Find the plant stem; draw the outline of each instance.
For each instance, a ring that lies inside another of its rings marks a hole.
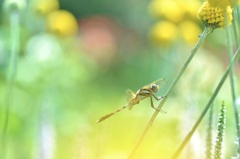
[[[240,54],[240,49],[239,47],[234,56],[231,60],[231,64],[230,63],[226,70],[219,83],[210,99],[204,109],[200,116],[189,133],[187,135],[181,144],[175,152],[172,158],[173,159],[177,159],[180,154],[185,146],[188,142],[199,125],[202,120],[206,114],[209,108],[212,104],[217,95],[225,81],[230,71],[230,65],[233,64],[235,63]]]
[[[5,151],[6,147],[7,139],[7,132],[9,124],[9,115],[10,107],[11,103],[13,100],[12,94],[13,88],[14,83],[17,70],[17,61],[19,50],[19,39],[20,35],[19,20],[19,12],[11,12],[9,16],[10,18],[10,41],[11,39],[10,57],[9,66],[7,74],[7,82],[6,91],[4,99],[5,111],[5,115],[3,127],[3,132],[1,141],[0,158],[3,159],[6,157]]]
[[[233,16],[237,18],[234,18],[233,23],[232,27],[233,26],[234,37],[236,42],[237,49],[238,48],[240,44],[239,37],[239,32],[238,27],[239,29],[238,25],[239,27],[239,22],[236,20],[240,18],[238,18],[239,16],[238,15],[240,15],[240,14],[238,14],[238,10],[236,8],[233,13]]]
[[[157,109],[152,116],[144,130],[131,152],[127,159],[132,159],[136,151],[142,142],[145,136],[155,119],[162,108],[164,104],[172,90],[179,80],[189,64],[205,38],[210,31],[210,28],[206,27],[205,28],[199,39],[199,40],[193,49],[185,62],[183,66],[179,72],[174,79],[164,96],[164,97],[158,106]]]
[[[231,91],[233,103],[234,114],[235,118],[235,122],[237,133],[237,143],[238,141],[237,148],[237,153],[240,154],[240,135],[239,120],[239,116],[238,109],[236,101],[236,87],[234,79],[234,67],[233,63],[230,63],[230,81]],[[231,37],[230,27],[229,24],[226,28],[226,33],[228,49],[228,53],[229,61],[231,61],[232,57],[233,50],[232,46],[233,46],[232,38]],[[226,13],[224,14],[226,15]],[[228,16],[224,16],[226,17]]]

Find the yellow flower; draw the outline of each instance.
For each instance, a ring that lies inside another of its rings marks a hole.
[[[184,11],[180,4],[177,1],[173,0],[152,0],[149,5],[149,10],[151,14],[155,17],[164,17],[169,20],[174,22],[178,22],[182,20],[184,15]]]
[[[56,10],[47,15],[47,26],[48,30],[54,33],[64,36],[68,36],[72,35],[76,33],[78,29],[78,25],[76,20],[74,16],[69,12],[64,10]]]
[[[191,44],[192,43],[196,43],[198,39],[198,34],[201,33],[201,30],[197,24],[191,21],[183,21],[185,22],[181,22],[179,25],[180,32],[183,38],[186,42]]]
[[[177,36],[177,28],[175,24],[167,21],[157,22],[151,29],[150,32],[150,38],[155,44],[160,45],[167,45],[173,42]]]
[[[232,10],[230,6],[226,6],[225,9],[220,8],[218,7],[214,7],[210,5],[208,1],[205,1],[199,10],[198,13],[198,17],[204,22],[207,27],[212,27],[213,29],[217,28],[221,28],[220,29],[225,27],[225,18],[227,18],[228,25],[230,25],[232,20]],[[227,17],[223,16],[225,15],[225,11],[226,11],[226,15]]]
[[[52,11],[59,9],[59,4],[58,0],[33,0],[31,5],[34,12],[36,12],[36,13],[41,15],[45,15],[51,12]]]

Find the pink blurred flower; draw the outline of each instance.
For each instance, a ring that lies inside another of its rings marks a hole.
[[[81,49],[82,49],[93,59],[97,62],[99,63],[103,63],[104,64],[109,63],[113,60],[116,55],[117,49],[117,42],[118,34],[119,30],[117,25],[109,18],[101,16],[91,16],[93,17],[88,17],[84,19],[80,20],[79,24],[80,28],[80,39]]]

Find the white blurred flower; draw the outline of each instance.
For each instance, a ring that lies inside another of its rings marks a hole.
[[[61,62],[63,58],[62,51],[61,47],[59,43],[55,37],[48,34],[41,34],[35,36],[30,39],[27,45],[26,52],[28,54],[25,56],[29,59],[34,61],[36,65],[37,64],[44,65],[44,68],[47,64],[47,66],[51,65],[52,66]]]
[[[26,8],[26,0],[5,0],[3,4],[3,8],[6,12],[19,11],[20,11]]]
[[[38,34],[40,35],[33,36],[28,42],[26,48],[26,53],[25,57],[21,58],[19,61],[17,80],[21,82],[21,83],[30,84],[37,81],[41,77],[46,75],[46,71],[48,73],[58,68],[63,62],[63,53],[60,44],[54,36],[46,34]]]

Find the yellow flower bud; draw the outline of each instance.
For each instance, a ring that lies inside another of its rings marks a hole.
[[[225,9],[220,8],[218,7],[214,7],[210,5],[208,1],[204,2],[200,9],[199,8],[198,15],[199,19],[203,21],[207,27],[212,27],[213,29],[217,28],[221,28],[220,29],[225,27],[225,18],[227,18],[228,25],[230,25],[232,20],[232,10],[230,6],[225,6]],[[228,17],[225,17],[225,13],[226,11],[226,16]]]

